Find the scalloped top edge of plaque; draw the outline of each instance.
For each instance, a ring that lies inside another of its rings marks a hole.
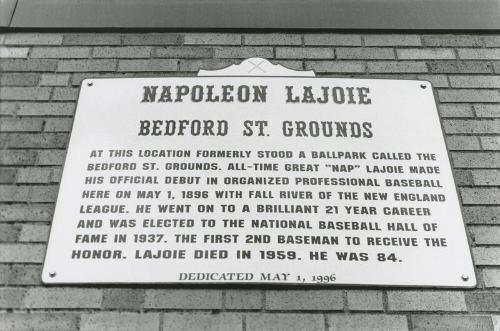
[[[290,69],[280,64],[274,64],[267,60],[267,59],[255,57],[256,58],[249,58],[244,60],[239,64],[233,64],[225,68],[217,70],[208,70],[200,69],[198,73],[198,77],[209,76],[262,76],[307,77],[315,77],[314,70],[302,71]]]

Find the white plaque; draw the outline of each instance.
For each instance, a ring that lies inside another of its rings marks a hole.
[[[246,283],[474,287],[476,279],[450,164],[430,83],[426,81],[363,79],[315,78],[313,72],[293,71],[261,59],[253,58],[219,71],[201,71],[198,77],[91,79],[83,80],[59,193],[42,278],[45,283]]]

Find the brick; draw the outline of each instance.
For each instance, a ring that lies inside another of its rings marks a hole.
[[[45,245],[39,244],[0,244],[0,262],[13,263],[11,262],[36,263],[41,263],[43,260],[45,252]]]
[[[244,45],[270,45],[274,46],[281,45],[293,45],[297,46],[302,44],[302,39],[301,35],[296,34],[274,33],[261,33],[257,34],[244,34]]]
[[[435,73],[493,73],[493,67],[490,63],[482,61],[450,61],[444,60],[442,61],[429,61],[428,64],[430,72]]]
[[[106,71],[115,71],[116,67],[117,60],[111,60],[107,59],[105,60],[99,59],[95,59],[97,60],[91,59],[93,60],[63,60],[58,62],[57,71],[62,72],[83,72]]]
[[[69,83],[70,74],[42,74],[40,82],[40,86],[65,86]]]
[[[290,314],[282,313],[264,314],[255,314],[246,314],[246,331],[260,331],[264,330],[269,331],[300,331],[304,330],[313,331],[324,331],[324,319],[322,314],[302,314],[298,313]]]
[[[496,90],[485,90],[458,89],[451,90],[439,90],[438,92],[439,100],[443,102],[500,102],[500,91]]]
[[[79,89],[77,88],[59,87],[55,87],[53,92],[52,99],[54,101],[75,101],[78,99]]]
[[[26,292],[24,289],[18,288],[0,288],[0,308],[18,308],[22,307],[22,303]],[[2,323],[1,321],[0,319],[0,323]]]
[[[52,220],[53,210],[53,206],[45,205],[38,205],[10,204],[8,205],[0,205],[0,222],[25,221],[40,221],[44,222]]]
[[[10,185],[0,185],[0,201],[3,202],[22,202],[26,201],[29,193],[29,188],[27,187],[16,186]]]
[[[480,186],[500,186],[500,170],[475,170],[473,171],[472,172],[472,176],[474,184]]]
[[[23,103],[19,104],[19,108],[17,114],[21,116],[47,116],[45,115],[54,116],[70,116],[74,114],[75,110],[75,103],[58,102],[56,103]]]
[[[479,152],[470,153],[466,152],[453,152],[452,154],[453,166],[460,168],[497,168],[497,165],[500,164],[500,153],[488,152],[481,153]]]
[[[379,61],[377,62],[368,62],[368,71],[375,73],[413,73],[428,72],[427,67],[424,62],[404,61],[406,62],[388,61]]]
[[[500,74],[500,61],[495,61],[491,62],[493,63],[493,68],[495,73]]]
[[[29,48],[11,47],[0,47],[0,58],[27,58],[29,50]]]
[[[472,107],[470,104],[439,104],[439,112],[441,117],[448,118],[456,117],[460,118],[464,117],[466,118],[470,117],[474,117],[474,115]]]
[[[461,186],[466,186],[473,185],[472,177],[471,172],[470,170],[454,170],[453,173],[456,184],[456,185]]]
[[[500,244],[500,226],[474,226],[469,228],[471,235],[471,237],[476,244],[481,245],[495,245]]]
[[[11,270],[9,277],[9,285],[40,285],[41,281],[42,265],[13,264]]]
[[[349,310],[356,311],[356,310],[365,311],[383,311],[383,295],[382,291],[372,290],[347,290],[347,303]]]
[[[160,47],[154,48],[153,53],[153,57],[164,58],[209,58],[213,57],[214,52],[212,48],[202,47],[193,47],[185,46],[181,47],[177,46],[167,46],[165,47]]]
[[[7,143],[9,135],[9,133],[0,132],[0,150],[6,148],[7,148]]]
[[[436,75],[422,74],[417,76],[417,79],[422,80],[426,80],[431,82],[434,88],[443,87],[449,87],[448,79],[446,75]]]
[[[227,67],[232,64],[238,63],[239,61],[232,59],[224,59],[202,60],[186,60],[182,59],[180,62],[180,71],[191,71],[198,72],[200,69],[209,70],[221,69]]]
[[[335,51],[336,58],[341,59],[395,59],[394,49],[390,48],[347,48],[336,48]]]
[[[361,78],[367,78],[372,79],[370,78],[383,79],[394,79],[413,80],[417,80],[419,75],[415,73],[397,74],[397,75],[389,73],[378,73],[376,74],[371,74],[360,76],[358,77]],[[426,74],[422,74],[420,75],[424,75]]]
[[[388,310],[391,311],[466,311],[465,299],[463,292],[451,291],[387,291],[388,301]]]
[[[21,229],[19,225],[7,224],[0,224],[0,242],[13,242],[17,241],[18,236]]]
[[[500,49],[483,49],[473,48],[471,49],[458,49],[458,52],[459,58],[463,59],[484,60],[500,60]]]
[[[500,287],[500,269],[483,269],[482,272],[482,276],[485,287],[489,288],[492,287]]]
[[[50,221],[52,217],[53,206],[41,205],[29,205],[29,206],[18,204],[11,204],[9,205],[0,205],[0,222],[25,221]]]
[[[223,313],[212,314],[202,313],[165,313],[163,316],[163,326],[162,330],[166,331],[175,330],[193,330],[216,331],[233,331],[242,330],[243,325],[242,318],[239,314]]]
[[[149,58],[151,53],[151,47],[147,46],[127,46],[123,47],[94,47],[92,54],[94,58]]]
[[[80,328],[81,331],[109,330],[114,330],[133,331],[137,330],[152,331],[158,331],[160,324],[160,315],[156,313],[139,313],[117,312],[96,312],[92,313],[86,313],[81,315]]]
[[[344,306],[343,291],[339,290],[309,290],[305,291],[301,290],[278,290],[274,291],[266,291],[266,308],[269,310],[343,310]]]
[[[456,57],[453,49],[410,49],[396,49],[398,59],[404,60],[433,59],[455,59]]]
[[[380,35],[373,34],[369,35],[364,35],[364,42],[365,46],[422,46],[420,35],[399,34],[401,35],[393,34],[384,34]]]
[[[57,64],[57,60],[35,59],[5,59],[0,62],[0,71],[5,72],[13,71],[20,72],[46,72],[55,71]]]
[[[444,120],[443,123],[444,131],[448,134],[481,134],[496,133],[500,133],[500,120],[469,120],[456,119],[452,120]]]
[[[36,73],[3,73],[0,76],[0,86],[36,86],[40,78],[40,75]]]
[[[485,44],[486,47],[496,47],[500,46],[500,36],[498,35],[485,35],[483,37]]]
[[[431,46],[442,47],[453,46],[476,47],[480,47],[484,45],[484,41],[482,36],[472,35],[428,35],[422,37],[425,46]]]
[[[304,70],[303,66],[302,61],[286,60],[273,60],[272,63],[276,65],[281,65],[285,67],[286,68],[294,70],[300,70],[300,71]]]
[[[63,45],[121,45],[121,36],[118,34],[94,33],[83,33],[81,34],[68,34],[64,35]]]
[[[11,134],[7,134],[6,141],[8,147],[13,148],[65,148],[69,139],[68,134],[64,133],[13,133]]]
[[[7,34],[3,44],[8,45],[61,45],[63,38],[61,34],[49,33],[13,33],[11,34]]]
[[[472,204],[491,205],[500,204],[500,189],[492,188],[461,188],[460,191],[462,199],[463,204]]]
[[[158,71],[177,71],[177,60],[169,59],[153,59],[149,60],[119,60],[118,71],[133,71],[137,72]]]
[[[453,175],[457,186],[469,186],[473,185],[472,175],[470,170],[453,169]]]
[[[273,51],[272,47],[218,47],[214,49],[214,56],[217,58],[247,58],[256,57],[269,58],[273,58]]]
[[[305,64],[307,69],[311,69],[317,72],[322,73],[362,73],[366,72],[366,64],[362,62],[342,61],[307,61]]]
[[[255,309],[262,309],[263,298],[262,291],[258,290],[247,290],[233,289],[225,290],[225,294],[224,309],[242,309],[246,310]]]
[[[468,308],[472,311],[485,311],[496,312],[500,311],[500,293],[490,292],[478,292],[474,293],[466,293],[466,300]]]
[[[490,76],[480,75],[460,75],[456,76],[449,76],[450,82],[450,86],[458,88],[500,88],[500,76],[497,75],[493,76],[489,75]]]
[[[475,330],[476,331],[491,331],[493,326],[490,316],[475,316],[453,315],[431,315],[427,314],[425,315],[412,315],[410,318],[413,331],[432,331],[436,330],[463,331]]]
[[[500,207],[487,207],[469,206],[463,208],[463,213],[466,223],[471,224],[500,224]]]
[[[73,73],[72,76],[70,85],[76,86],[80,86],[82,81],[90,77],[95,78],[122,78],[137,77],[141,77],[144,75],[140,72],[117,72],[109,73],[96,72],[94,73]],[[147,75],[152,77],[156,76],[160,77],[164,77],[164,74],[160,72],[156,73],[151,72]]]
[[[500,151],[500,137],[496,136],[497,137],[480,137],[481,146],[482,146],[484,150]]]
[[[361,46],[362,42],[361,41],[361,36],[357,34],[308,34],[304,35],[304,45],[314,45],[337,46]]]
[[[13,102],[10,102],[0,101],[0,116],[2,115],[11,116],[15,115],[17,112],[18,107],[19,107],[17,103]],[[1,76],[0,78],[1,80]]]
[[[496,104],[497,105],[493,105],[477,104],[479,105],[474,105],[474,108],[478,117],[500,117],[500,105]]]
[[[500,330],[500,316],[494,315],[492,315],[491,318],[492,318],[494,331],[496,331]]]
[[[146,290],[146,295],[144,307],[149,309],[154,308],[186,309],[220,309],[222,306],[222,291],[209,289],[205,290],[192,289],[186,289],[174,290],[166,289],[164,290]]]
[[[51,88],[45,87],[0,87],[0,100],[36,100],[38,101],[49,100],[50,96]]]
[[[474,136],[447,136],[446,138],[447,146],[449,150],[480,150],[479,138]]]
[[[55,168],[52,173],[50,181],[52,183],[59,183],[62,176],[62,169],[60,168]]]
[[[306,48],[294,47],[276,47],[276,58],[301,59],[334,59],[334,51],[332,48],[328,48],[310,47]]]
[[[484,150],[500,150],[500,137],[496,136],[498,137],[480,137],[481,144]]]
[[[0,183],[3,184],[13,184],[15,180],[17,173],[17,169],[15,168],[7,168],[4,167],[0,168]]]
[[[176,34],[162,33],[140,33],[136,34],[126,34],[122,35],[122,40],[124,45],[175,45],[179,44],[180,36]]]
[[[142,308],[145,298],[145,290],[143,289],[112,288],[110,289],[104,289],[102,307],[105,309],[112,309],[135,310],[139,310]]]
[[[359,330],[384,331],[399,331],[408,330],[408,324],[406,316],[398,315],[383,315],[361,314],[352,315],[336,314],[329,314],[327,317],[328,331],[355,331]]]
[[[0,314],[0,330],[23,331],[27,330],[48,331],[66,331],[77,330],[78,314],[70,313],[54,313],[45,312],[41,313],[4,313]]]
[[[53,118],[45,120],[45,124],[44,131],[47,132],[70,132],[72,128],[73,120],[73,118]]]
[[[32,58],[85,58],[89,57],[90,53],[90,47],[34,47],[30,54],[31,59]]]
[[[21,242],[47,242],[48,240],[50,230],[50,226],[45,225],[27,224],[22,225],[22,226],[18,241]]]
[[[42,119],[28,118],[15,118],[11,119],[7,118],[2,120],[0,123],[0,131],[7,132],[13,132],[17,131],[26,132],[38,132],[42,130],[44,123]]]
[[[201,33],[197,34],[189,33],[190,34],[185,34],[184,39],[184,44],[188,45],[189,44],[212,45],[241,45],[242,36],[239,34],[217,33]]]
[[[76,308],[80,309],[91,308],[99,308],[101,305],[102,295],[102,291],[98,289],[86,288],[59,288],[55,287],[45,288],[38,287],[36,288],[30,288],[27,293],[25,298],[24,305],[27,308],[62,308],[67,309]]]
[[[58,186],[56,185],[45,185],[43,186],[31,186],[31,188],[28,199],[26,200],[29,202],[55,202],[57,197],[58,190]]]
[[[42,151],[38,151],[38,160],[36,164],[39,165],[63,165],[66,154],[66,150],[45,150],[47,151],[40,150]]]
[[[472,250],[474,261],[476,266],[496,266],[500,265],[500,247],[473,247]]]
[[[6,285],[8,282],[8,280],[10,272],[10,265],[2,264],[0,264],[0,284],[2,285]],[[0,315],[0,327],[2,326],[1,321],[2,315]],[[1,331],[1,327],[0,329]]]

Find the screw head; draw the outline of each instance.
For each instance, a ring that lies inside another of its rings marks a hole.
[[[89,86],[93,86],[93,82],[88,82],[87,85]]]
[[[427,87],[427,85],[423,84],[422,84],[419,86],[423,89],[426,89]]]
[[[463,281],[468,281],[469,280],[469,276],[464,274],[461,276],[461,277]]]
[[[54,271],[50,271],[49,274],[50,277],[53,278],[56,276],[56,272]]]

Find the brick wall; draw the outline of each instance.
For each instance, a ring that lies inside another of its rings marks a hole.
[[[149,33],[5,33],[0,36],[0,330],[177,330],[181,329],[228,330],[469,330],[500,330],[500,35],[331,34],[327,33],[305,34]],[[314,69],[319,76],[410,79],[426,79],[433,83],[463,205],[464,216],[478,273],[478,287],[473,290],[398,289],[333,287],[324,288],[228,287],[125,286],[45,287],[40,282],[41,267],[80,82],[87,77],[180,76],[194,75],[199,68],[219,68],[252,56],[264,57],[294,69]]]

